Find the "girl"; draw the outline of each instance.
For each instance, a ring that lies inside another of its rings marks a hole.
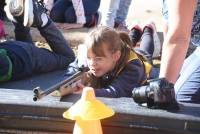
[[[158,76],[156,69],[153,66],[151,60],[153,53],[154,48],[153,37],[153,28],[149,25],[150,26],[145,26],[143,30],[143,34],[139,27],[135,26],[131,31],[131,35],[132,41],[126,33],[122,32],[118,32],[110,28],[106,27],[99,27],[91,31],[85,42],[87,46],[87,61],[89,69],[86,76],[84,79],[82,84],[80,83],[75,87],[74,91],[81,91],[84,86],[90,86],[95,88],[95,92],[96,96],[103,97],[130,97],[132,93],[133,88],[138,87],[146,83],[147,79],[154,78]],[[137,49],[137,52],[131,48],[142,38],[140,46],[141,49]],[[61,88],[61,94],[65,91]],[[146,55],[147,57],[141,56]]]

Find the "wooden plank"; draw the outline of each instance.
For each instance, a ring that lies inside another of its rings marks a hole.
[[[163,110],[154,110],[139,106],[130,98],[119,98],[115,99],[107,98],[98,98],[115,111],[116,113],[113,117],[102,120],[102,124],[104,133],[114,134],[129,133],[139,134],[146,133],[156,133],[154,134],[162,133],[167,134],[171,133],[180,134],[196,134],[200,132],[200,105],[194,104],[181,104],[180,107],[181,109],[175,113]],[[32,91],[19,90],[11,89],[0,89],[0,123],[2,128],[11,129],[16,129],[25,128],[29,130],[62,132],[72,132],[74,123],[73,121],[63,119],[62,114],[66,110],[77,101],[80,96],[76,95],[71,95],[61,99],[56,97],[48,96],[41,100],[37,102],[33,102],[32,98],[33,96]]]
[[[0,134],[15,134],[13,133],[22,134],[72,134],[70,133],[62,133],[56,132],[42,131],[30,131],[26,130],[12,129],[0,129]]]

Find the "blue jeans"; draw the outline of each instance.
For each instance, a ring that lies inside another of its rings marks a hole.
[[[75,11],[73,7],[72,1],[68,0],[57,0],[50,13],[50,16],[53,21],[63,23],[76,23],[76,16]],[[92,23],[93,16],[97,13],[100,4],[100,0],[83,0],[83,4],[85,13],[86,21],[86,25]]]
[[[175,91],[177,100],[183,102],[195,103],[199,103],[200,105],[200,47],[197,47],[195,51],[185,60],[183,65],[182,68],[180,75],[175,85]]]
[[[101,1],[100,10],[102,14],[101,23],[100,21],[101,25],[110,27],[114,27],[114,23],[118,7],[119,7],[120,0],[108,0],[104,1]]]
[[[181,70],[180,76],[175,84],[175,92],[177,101],[183,102],[194,103],[200,103],[200,47],[196,47],[198,48],[185,60]],[[193,19],[191,35],[191,43],[197,46],[200,46],[200,29],[199,31],[200,23],[200,0],[198,0],[197,7]],[[167,0],[163,0],[163,11],[162,9],[163,16],[166,22],[168,22],[168,11],[166,3]]]
[[[128,13],[129,8],[131,1],[132,0],[107,0],[105,4],[104,4],[102,0],[101,3],[100,8],[102,13],[102,17],[101,24],[109,27],[114,27],[114,24],[115,22],[121,24],[119,23],[124,23]]]
[[[142,55],[147,58],[147,59],[152,65],[153,66],[150,73],[150,78],[148,79],[153,79],[158,78],[159,74],[159,68],[155,67],[154,67],[152,59],[154,51],[154,43],[153,34],[153,30],[149,28],[145,28],[142,34],[142,35],[137,34],[137,30],[135,29],[131,31],[129,35],[131,36],[132,40],[132,42],[137,42],[141,38],[140,46],[141,47],[133,49],[139,54]]]
[[[120,0],[119,7],[117,11],[116,18],[115,19],[115,23],[121,24],[126,22],[125,21],[127,17],[130,5],[131,5],[132,0]]]
[[[163,20],[164,20],[167,25],[168,23],[168,11],[167,0],[162,0],[162,12]]]
[[[200,0],[198,0],[197,7],[197,8],[194,14],[192,26],[191,36],[191,40],[192,44],[196,46],[200,46],[200,29],[199,31],[200,23]]]

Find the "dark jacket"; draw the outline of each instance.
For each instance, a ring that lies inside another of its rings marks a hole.
[[[129,60],[127,64],[125,66],[113,80],[111,77],[110,81],[108,76],[107,79],[104,77],[103,76],[100,80],[101,85],[104,85],[103,88],[97,89],[95,89],[95,92],[96,96],[101,97],[131,97],[132,93],[132,90],[136,87],[138,87],[144,85],[147,79],[152,79],[158,77],[158,75],[159,69],[154,67],[149,63],[143,59],[139,58],[137,54],[133,51],[132,50],[129,56]]]
[[[133,88],[141,86],[141,83],[146,80],[146,77],[144,67],[140,60],[132,60],[134,61],[130,61],[128,64],[112,82],[108,85],[106,85],[106,81],[101,81],[105,83],[105,87],[100,89],[96,89],[95,92],[96,96],[101,97],[130,97],[132,93]]]

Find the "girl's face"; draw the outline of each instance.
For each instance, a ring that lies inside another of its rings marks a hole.
[[[97,77],[100,77],[109,72],[113,70],[116,65],[116,64],[119,59],[121,55],[120,51],[112,52],[110,52],[106,46],[106,45],[103,44],[103,49],[105,56],[96,56],[93,52],[91,48],[89,48],[87,54],[87,58],[88,66],[92,74]]]

